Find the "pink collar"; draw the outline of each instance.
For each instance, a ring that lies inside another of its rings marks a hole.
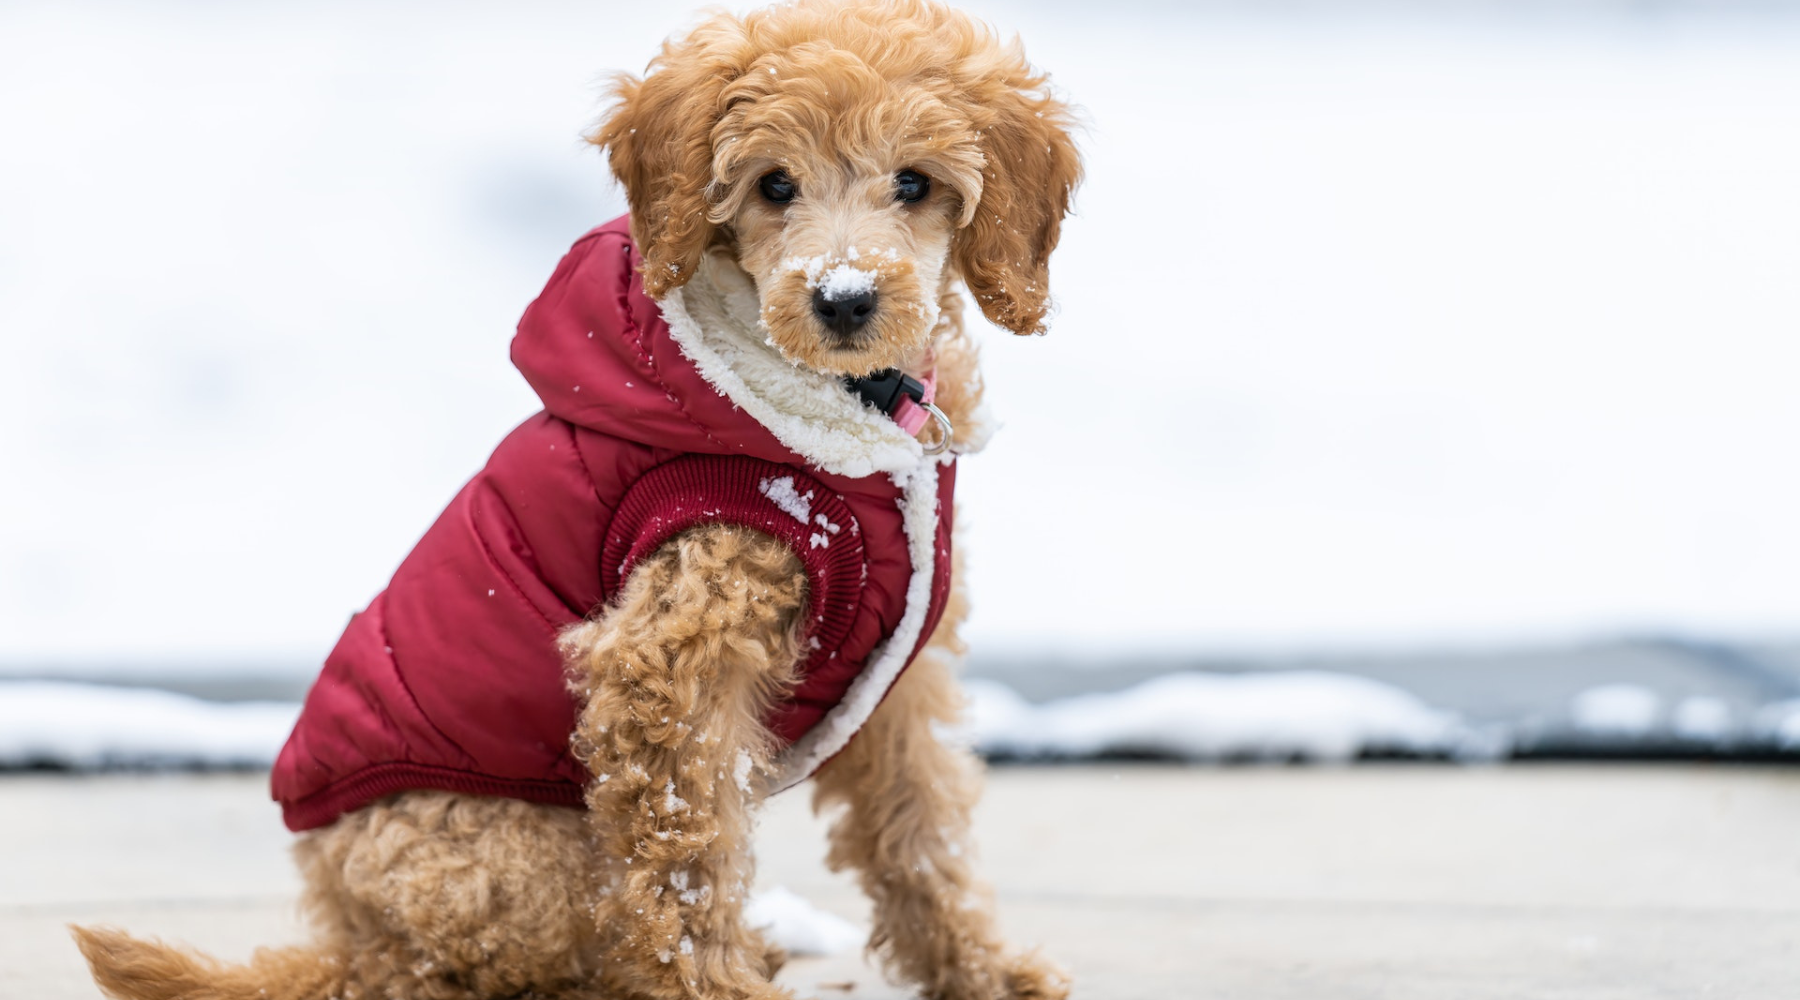
[[[886,414],[910,435],[916,436],[930,419],[938,421],[941,433],[937,441],[924,447],[927,455],[939,454],[948,449],[954,429],[941,410],[934,405],[936,378],[935,355],[927,355],[928,368],[920,377],[914,378],[894,367],[860,377],[847,377],[844,381],[846,388],[855,393],[866,403]]]
[[[923,388],[923,394],[916,403],[910,395],[902,395],[896,407],[891,413],[892,419],[910,435],[916,436],[930,418],[930,413],[926,407],[934,401],[935,395],[936,372],[935,365],[916,379]]]

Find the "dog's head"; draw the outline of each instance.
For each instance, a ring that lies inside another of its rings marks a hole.
[[[931,0],[875,0],[847,5],[829,0],[802,0],[746,15],[717,14],[689,34],[667,42],[644,78],[622,77],[615,86],[616,104],[593,136],[626,189],[647,292],[658,298],[692,278],[706,252],[722,246],[755,282],[771,341],[789,358],[821,371],[861,374],[902,364],[930,343],[945,282],[960,276],[989,320],[1018,334],[1043,332],[1048,303],[1047,263],[1080,172],[1066,106],[1053,97],[1016,42],[1002,45],[986,26]]]

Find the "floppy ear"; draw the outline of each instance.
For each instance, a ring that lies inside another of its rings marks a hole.
[[[996,80],[990,92],[977,93],[970,112],[985,160],[982,193],[971,217],[953,240],[951,252],[957,268],[985,316],[996,324],[1018,334],[1043,333],[1049,302],[1047,259],[1058,242],[1061,223],[1081,174],[1079,157],[1070,133],[1070,108],[1044,91],[1045,77],[1033,74],[1020,56],[1011,79]]]
[[[712,131],[722,114],[721,95],[726,85],[739,74],[721,50],[725,26],[714,22],[680,42],[667,42],[643,80],[622,73],[612,86],[616,103],[588,141],[607,150],[612,171],[625,188],[630,208],[632,237],[643,260],[643,282],[646,292],[656,299],[689,281],[716,235],[716,228],[708,219],[708,188],[713,179]]]

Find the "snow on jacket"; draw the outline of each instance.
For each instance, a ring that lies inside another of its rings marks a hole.
[[[580,807],[586,774],[568,749],[578,707],[565,686],[555,635],[612,600],[636,563],[683,529],[710,522],[752,527],[784,540],[804,563],[810,584],[799,685],[766,721],[784,746],[773,788],[796,785],[846,745],[929,636],[947,596],[954,463],[928,457],[899,426],[846,391],[836,379],[790,365],[772,353],[757,330],[756,291],[739,275],[710,266],[659,303],[644,295],[625,218],[593,230],[574,245],[521,320],[511,354],[545,408],[511,432],[403,561],[388,586],[352,621],[329,656],[273,769],[272,788],[291,830],[317,828],[383,795],[407,789],[440,789]]]

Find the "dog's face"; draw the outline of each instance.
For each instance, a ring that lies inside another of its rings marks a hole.
[[[960,197],[935,164],[899,148],[856,164],[814,148],[805,135],[777,135],[761,143],[769,152],[739,170],[721,205],[729,214],[722,221],[735,240],[737,262],[756,282],[769,339],[786,357],[818,370],[856,375],[900,365],[927,346],[938,317],[938,298],[960,209]]]
[[[691,279],[705,253],[722,247],[756,283],[770,342],[791,360],[828,373],[861,374],[906,364],[932,342],[940,296],[953,276],[966,282],[989,319],[1018,333],[1042,332],[1048,304],[1047,262],[1080,171],[1063,104],[1051,97],[1016,46],[1002,46],[983,25],[929,0],[871,0],[858,4],[805,0],[745,16],[717,15],[683,38],[668,42],[645,79],[621,78],[617,104],[595,135],[628,193],[646,290],[657,298]]]
[[[927,88],[889,81],[863,65],[848,64],[837,48],[763,53],[723,95],[728,107],[713,130],[714,155],[711,217],[734,245],[737,262],[756,282],[770,339],[785,356],[819,370],[858,375],[901,364],[927,346],[938,317],[938,296],[948,276],[951,246],[966,210],[980,198],[982,157],[953,110]]]

